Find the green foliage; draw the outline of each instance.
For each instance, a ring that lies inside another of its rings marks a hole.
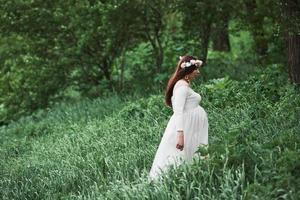
[[[0,122],[7,122],[10,120],[16,120],[21,116],[29,113],[42,107],[45,107],[49,104],[50,96],[55,94],[60,89],[64,87],[65,81],[64,69],[59,66],[55,66],[48,60],[31,54],[31,50],[28,44],[27,45],[28,39],[16,35],[12,35],[4,38],[0,41],[2,48],[0,49],[2,57],[1,57],[0,62],[2,66],[0,80],[0,93],[6,95],[1,95],[0,100],[3,110],[0,114]]]
[[[122,100],[116,96],[107,99],[85,100],[77,104],[69,105],[61,104],[49,110],[42,110],[9,125],[1,127],[0,165],[1,169],[0,192],[1,199],[41,199],[54,198],[91,199],[98,198],[103,199],[191,199],[195,198],[216,199],[275,199],[279,198],[296,199],[299,195],[299,161],[300,97],[297,89],[293,85],[275,80],[286,80],[281,65],[273,65],[243,81],[236,81],[226,77],[209,81],[209,82],[192,88],[202,96],[201,106],[207,111],[209,119],[209,147],[199,147],[197,155],[210,155],[204,159],[195,158],[193,162],[170,168],[159,183],[148,182],[147,177],[156,151],[166,125],[173,111],[164,105],[164,95],[152,95],[138,99],[134,97]]]
[[[126,70],[124,73],[124,80],[125,78],[124,89],[125,91],[130,92],[135,89],[138,90],[144,90],[142,91],[136,91],[138,92],[142,92],[149,91],[151,84],[149,87],[149,82],[153,81],[154,75],[154,65],[153,58],[151,55],[151,47],[149,43],[141,43],[136,47],[134,48],[130,51],[126,52],[125,58],[126,60],[126,64],[125,66]]]
[[[114,81],[111,77],[113,61],[123,52],[125,47],[134,47],[138,39],[130,27],[134,24],[135,7],[131,7],[131,2],[123,1],[116,3],[107,3],[83,1],[79,3],[54,1],[50,3],[29,1],[25,2],[1,2],[1,24],[0,29],[2,34],[0,43],[1,59],[0,57],[1,73],[0,79],[1,83],[0,89],[1,93],[0,104],[4,107],[5,111],[1,113],[0,124],[7,124],[11,120],[15,120],[40,108],[46,108],[51,102],[59,99],[66,88],[70,87],[79,92],[85,97],[97,97],[106,95],[108,90],[113,90]],[[127,10],[130,16],[118,15],[122,10]],[[111,26],[112,21],[117,26]]]
[[[292,18],[281,11],[288,11],[287,4],[280,4],[269,1],[212,1],[202,0],[197,2],[182,0],[168,2],[164,1],[78,1],[1,1],[0,12],[0,135],[0,199],[297,199],[300,195],[300,167],[299,158],[300,102],[299,89],[289,83],[285,61],[283,34],[284,30],[297,31],[299,26],[299,17]],[[186,54],[194,55],[206,61],[199,80],[195,80],[194,90],[202,95],[201,104],[209,115],[209,147],[199,147],[194,162],[184,164],[165,173],[163,181],[158,183],[148,182],[147,177],[154,155],[172,111],[164,102],[163,90],[178,61],[178,56]],[[215,43],[229,39],[230,51],[215,50]],[[293,17],[299,10],[290,10]]]
[[[96,98],[110,95],[111,91],[121,93],[135,93],[146,94],[164,90],[165,84],[173,73],[180,55],[188,54],[195,55],[201,59],[206,60],[205,67],[202,72],[204,81],[227,76],[235,80],[242,80],[262,66],[285,63],[283,32],[290,24],[292,29],[297,29],[297,17],[291,23],[287,21],[287,15],[277,15],[285,7],[271,1],[251,1],[247,2],[234,0],[224,2],[203,0],[196,2],[183,0],[171,1],[131,1],[127,0],[108,2],[100,2],[83,0],[79,2],[61,1],[54,0],[50,2],[36,1],[2,1],[0,9],[0,28],[1,32],[0,47],[0,108],[0,124],[7,124],[11,121],[40,109],[45,108],[62,100],[71,100],[69,93],[77,93],[76,100],[80,97]],[[228,50],[224,51],[215,49],[215,42],[228,41]]]

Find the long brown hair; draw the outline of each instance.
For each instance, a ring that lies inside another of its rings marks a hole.
[[[188,62],[193,59],[197,59],[196,57],[188,55],[185,55],[180,59],[178,63],[175,71],[172,75],[168,82],[167,87],[165,93],[165,104],[170,107],[172,108],[172,105],[171,98],[173,94],[173,89],[177,81],[183,78],[187,75],[191,73],[196,69],[199,68],[195,65],[191,65],[190,67],[181,68],[180,65],[184,62]]]

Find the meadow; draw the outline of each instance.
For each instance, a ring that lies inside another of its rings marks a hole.
[[[155,153],[169,118],[172,114],[172,110],[164,105],[164,97],[162,93],[152,94],[146,97],[121,97],[117,95],[104,98],[86,99],[72,104],[62,103],[47,109],[43,109],[1,128],[0,151],[0,198],[4,200],[19,199],[168,199],[298,199],[300,195],[300,89],[287,82],[287,75],[280,65],[271,65],[243,80],[234,80],[228,77],[211,79],[200,84],[191,85],[202,97],[201,105],[207,111],[209,120],[209,145],[208,152],[197,152],[201,154],[209,153],[209,158],[200,160],[174,168],[164,175],[162,182],[150,183],[147,178]]]

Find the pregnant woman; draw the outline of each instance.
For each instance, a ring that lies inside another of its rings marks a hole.
[[[161,173],[167,170],[170,165],[174,164],[174,165],[182,163],[184,161],[191,161],[199,146],[204,145],[204,146],[208,145],[208,126],[209,128],[207,114],[203,108],[199,104],[201,100],[201,96],[190,87],[192,80],[200,74],[199,70],[203,63],[202,61],[192,56],[182,56],[179,61],[175,72],[168,83],[165,95],[165,103],[173,109],[173,114],[170,119],[165,130],[154,159],[149,175],[150,180],[156,180],[160,177]]]

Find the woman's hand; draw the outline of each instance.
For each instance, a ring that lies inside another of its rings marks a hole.
[[[184,145],[184,135],[183,131],[179,131],[178,134],[178,141],[176,147],[176,148],[181,150],[182,152]]]

